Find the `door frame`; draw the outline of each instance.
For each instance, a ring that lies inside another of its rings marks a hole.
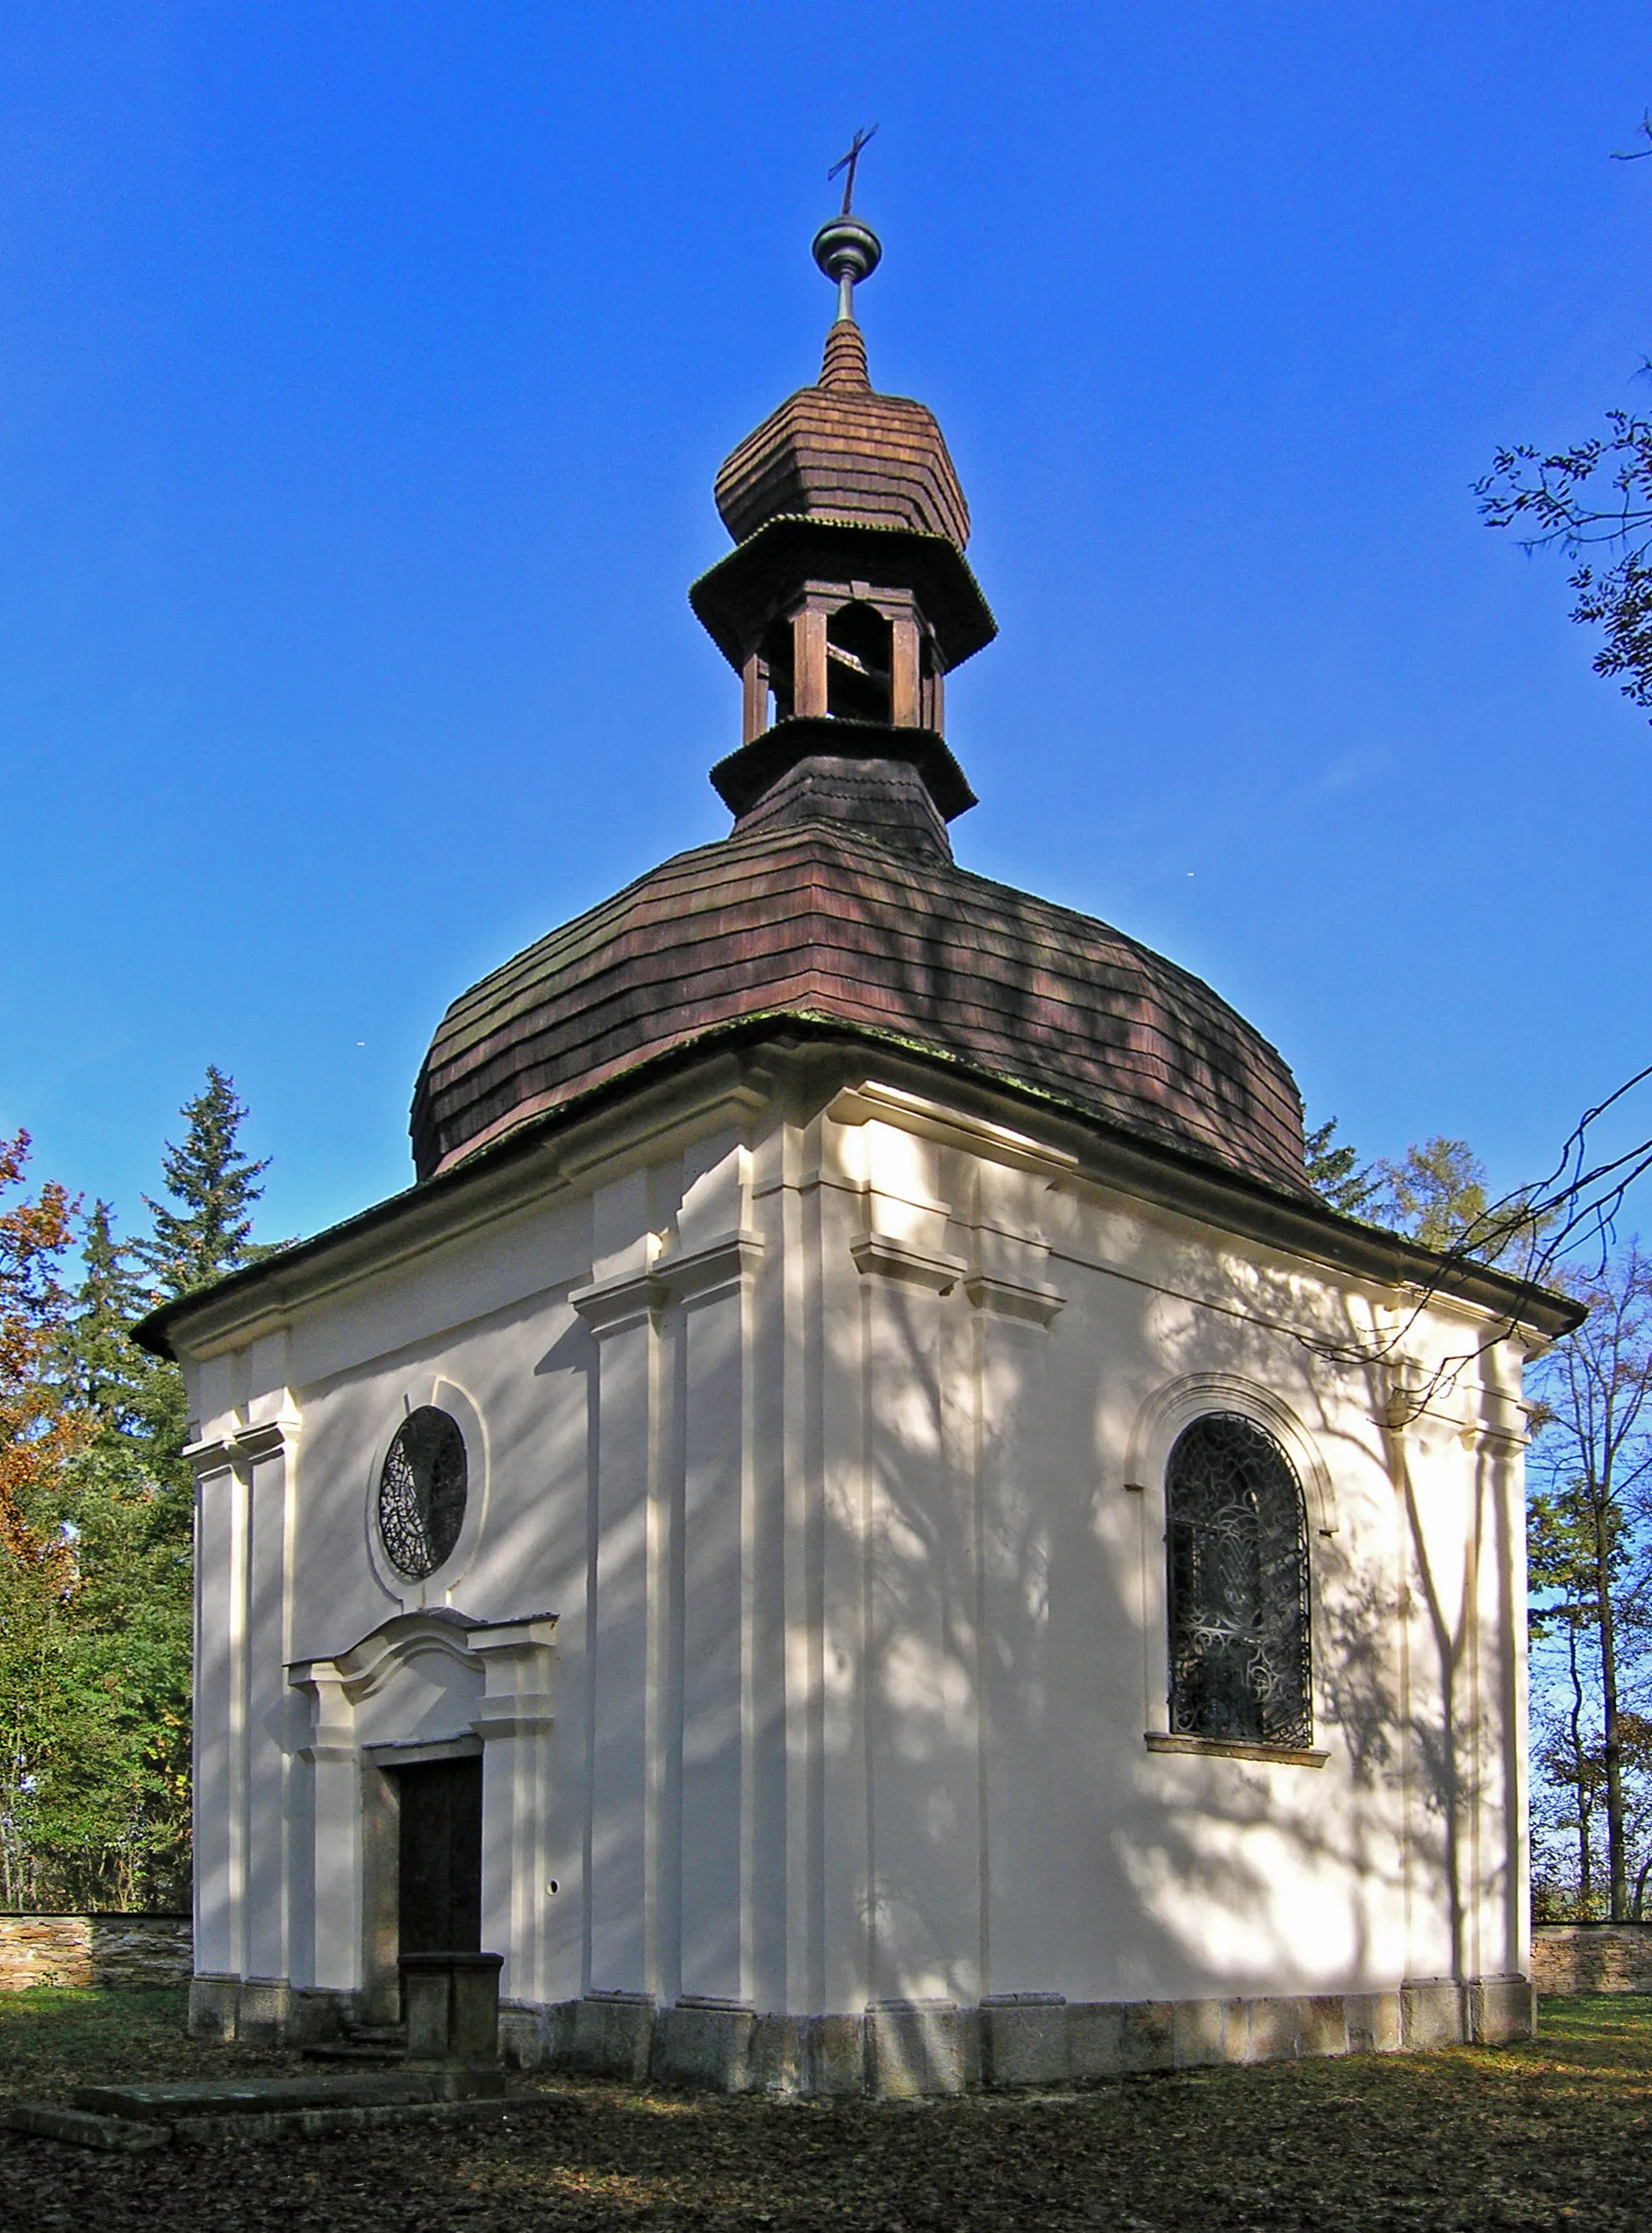
[[[386,1742],[362,1747],[362,2020],[387,2023],[400,2021],[399,1950],[400,1794],[395,1770],[434,1762],[483,1757],[484,1748],[480,1736],[469,1733],[434,1741]]]

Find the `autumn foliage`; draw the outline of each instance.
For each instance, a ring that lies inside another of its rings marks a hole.
[[[55,1524],[56,1492],[68,1461],[86,1444],[91,1421],[75,1406],[65,1403],[51,1364],[70,1300],[60,1276],[63,1254],[71,1243],[76,1204],[60,1183],[47,1180],[34,1196],[11,1200],[0,1213],[0,1549],[35,1572],[67,1566],[67,1555],[60,1525]],[[0,1144],[0,1202],[22,1188],[29,1155],[30,1135],[21,1131]]]

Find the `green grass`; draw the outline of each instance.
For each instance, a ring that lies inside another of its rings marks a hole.
[[[1559,2041],[1584,2054],[1604,2056],[1606,2060],[1652,2056],[1652,1994],[1600,1993],[1543,1997],[1540,2008],[1540,2038]]]
[[[297,2066],[297,2057],[193,2041],[186,2035],[188,1990],[38,1987],[0,1994],[0,2097],[62,2098],[79,2085],[118,2079],[189,2077],[206,2074],[287,2070]]]

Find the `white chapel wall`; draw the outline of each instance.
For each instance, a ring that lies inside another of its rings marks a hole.
[[[200,1968],[349,1989],[364,1957],[362,1853],[316,1825],[354,1768],[314,1752],[314,1711],[284,1669],[333,1657],[409,1609],[369,1542],[375,1470],[398,1416],[447,1385],[470,1406],[483,1450],[484,1523],[430,1598],[486,1623],[554,1614],[555,1711],[542,1753],[546,1818],[528,1884],[489,1912],[512,1936],[506,1992],[546,2002],[611,1988],[823,2011],[882,1999],[1048,1991],[1098,2000],[1391,1986],[1404,1977],[1504,1973],[1521,1965],[1519,1449],[1505,1359],[1493,1351],[1397,1426],[1389,1377],[1317,1355],[1312,1341],[1370,1334],[1393,1299],[1093,1185],[1069,1165],[864,1102],[831,1117],[713,1134],[460,1236],[301,1312],[283,1335],[191,1370],[203,1440],[230,1451],[201,1480]],[[1163,1464],[1176,1420],[1203,1401],[1248,1409],[1284,1440],[1304,1479],[1314,1573],[1317,1767],[1148,1750],[1165,1721]],[[358,1713],[357,1748],[459,1732],[476,1686],[413,1667]],[[1473,1349],[1479,1321],[1440,1306],[1404,1335],[1420,1368]]]

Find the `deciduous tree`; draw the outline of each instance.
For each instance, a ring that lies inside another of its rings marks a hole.
[[[1625,695],[1641,708],[1652,709],[1652,420],[1620,409],[1607,412],[1607,432],[1547,454],[1527,444],[1498,450],[1491,473],[1476,485],[1484,519],[1494,527],[1523,529],[1526,548],[1558,548],[1572,563],[1573,621],[1603,626],[1606,639],[1592,662],[1596,672],[1617,680]]]
[[[53,1370],[54,1351],[68,1307],[61,1263],[70,1242],[75,1205],[61,1184],[48,1181],[32,1195],[23,1192],[30,1144],[26,1133],[0,1143],[0,1896],[14,1905],[25,1887],[26,1858],[38,1814],[39,1782],[61,1693],[58,1657],[63,1604],[72,1582],[72,1550],[62,1524],[63,1484],[71,1459],[85,1446],[89,1423],[78,1406],[66,1400]]]
[[[1492,471],[1476,485],[1483,515],[1492,527],[1520,529],[1525,548],[1558,548],[1573,562],[1574,622],[1604,626],[1606,639],[1593,662],[1596,672],[1618,680],[1624,693],[1642,708],[1652,709],[1652,419],[1619,408],[1606,413],[1606,432],[1548,454],[1527,443],[1502,448],[1494,456]],[[1613,160],[1634,162],[1652,155],[1652,117],[1643,117],[1636,136],[1647,145],[1614,153]]]
[[[1568,1283],[1591,1313],[1583,1326],[1553,1349],[1533,1375],[1534,1442],[1529,1462],[1530,1551],[1534,1635],[1548,1670],[1547,1727],[1537,1764],[1570,1800],[1577,1841],[1579,1898],[1586,1904],[1593,1890],[1596,1818],[1606,1829],[1606,1911],[1616,1921],[1631,1914],[1632,1831],[1651,1793],[1642,1787],[1652,1763],[1645,1740],[1652,1627],[1652,1266],[1632,1242],[1598,1278]]]
[[[61,1184],[48,1180],[36,1195],[11,1200],[0,1213],[0,1547],[27,1565],[39,1566],[58,1557],[61,1548],[41,1514],[66,1459],[82,1437],[83,1423],[75,1406],[65,1404],[47,1366],[68,1305],[62,1280],[62,1259],[71,1242],[75,1204]],[[31,1147],[26,1132],[0,1142],[0,1199],[20,1191]]]

